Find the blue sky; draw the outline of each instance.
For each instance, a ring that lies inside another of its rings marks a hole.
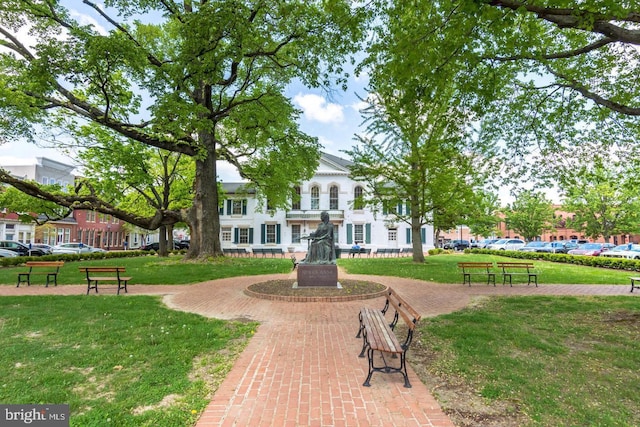
[[[311,90],[299,84],[290,85],[287,93],[293,101],[294,105],[302,111],[299,123],[301,130],[309,135],[318,138],[325,152],[347,158],[347,155],[339,151],[350,148],[354,142],[354,135],[361,132],[359,128],[362,118],[358,110],[362,107],[357,96],[366,96],[366,78],[360,78],[353,76],[349,80],[347,92],[335,89],[329,94],[316,90]],[[21,141],[0,145],[0,164],[22,164],[37,157],[46,157],[63,162],[72,163],[72,159],[66,156],[56,149],[50,148],[43,142],[37,145]],[[70,0],[62,1],[68,5],[72,17],[81,23],[93,25],[99,32],[105,33],[111,28],[103,24],[98,15],[80,2]],[[220,177],[225,181],[240,179],[231,168],[222,166],[220,170]]]

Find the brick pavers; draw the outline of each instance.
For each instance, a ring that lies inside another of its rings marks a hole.
[[[381,307],[382,299],[342,302],[285,302],[252,298],[243,292],[250,283],[283,277],[283,275],[231,278],[185,286],[130,286],[128,295],[145,294],[164,294],[164,301],[169,307],[222,319],[246,319],[262,322],[255,334],[197,423],[197,427],[230,426],[420,426],[453,427],[451,420],[446,416],[425,385],[421,383],[413,370],[408,369],[412,388],[404,388],[402,375],[373,374],[370,387],[362,387],[367,371],[367,358],[358,358],[362,341],[355,338],[358,324],[357,313],[361,306]],[[513,287],[477,285],[437,284],[407,279],[388,277],[347,276],[342,273],[341,278],[368,279],[392,286],[424,316],[433,316],[460,309],[475,298],[494,295],[638,295],[629,293],[630,286],[612,285],[542,285],[538,287],[519,285]],[[84,285],[48,287],[41,286],[21,287],[0,286],[0,295],[79,295],[87,292]],[[115,289],[105,287],[101,294],[115,294]],[[411,364],[411,349],[406,357]]]

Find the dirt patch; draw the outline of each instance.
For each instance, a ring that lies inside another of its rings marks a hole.
[[[247,289],[258,294],[272,295],[276,296],[307,297],[329,297],[352,296],[365,296],[379,293],[385,290],[386,286],[379,283],[355,280],[340,280],[341,288],[335,287],[293,287],[295,280],[291,279],[283,279],[279,280],[274,280],[252,284]]]
[[[527,425],[530,420],[522,412],[517,401],[489,401],[483,397],[464,380],[450,376],[439,375],[436,367],[439,355],[430,349],[430,347],[421,341],[419,331],[417,332],[408,354],[407,360],[420,379],[429,389],[444,411],[451,419],[456,427],[516,427]]]

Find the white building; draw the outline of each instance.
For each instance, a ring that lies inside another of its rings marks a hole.
[[[32,161],[24,161],[19,164],[2,164],[1,167],[16,177],[25,180],[32,180],[42,184],[50,185],[57,184],[63,187],[74,183],[75,178],[73,174],[74,167],[48,158],[39,157]],[[36,241],[36,228],[35,223],[24,223],[18,220],[17,215],[6,212],[0,219],[0,240],[14,240],[24,243],[32,243]],[[72,217],[64,220],[53,222],[51,227],[44,230],[45,235],[37,239],[45,243],[55,244],[56,242],[69,241],[70,231],[75,223]]]
[[[406,223],[390,221],[391,217],[379,214],[375,217],[369,209],[354,207],[353,202],[366,189],[364,184],[352,180],[349,175],[349,161],[323,152],[317,172],[312,179],[299,185],[300,203],[294,203],[290,211],[269,211],[265,208],[259,209],[254,192],[243,187],[243,183],[232,183],[222,184],[228,197],[220,211],[221,239],[223,248],[277,247],[292,248],[296,251],[305,251],[307,243],[302,237],[314,231],[320,222],[320,212],[327,211],[336,229],[335,241],[340,248],[349,248],[356,242],[365,247],[372,248],[375,253],[375,248],[411,248],[411,227]],[[433,248],[433,226],[423,226],[422,233],[423,251]]]

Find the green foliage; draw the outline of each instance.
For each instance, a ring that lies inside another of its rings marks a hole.
[[[551,202],[541,193],[529,190],[523,190],[516,195],[515,201],[504,210],[505,220],[507,224],[507,228],[523,236],[526,241],[530,241],[547,231],[553,230],[554,218],[554,209]]]
[[[72,13],[56,1],[48,8],[29,2],[12,0],[0,2],[0,13],[8,28],[0,34],[0,118],[0,138],[14,137],[19,132],[32,139],[34,126],[45,134],[66,135],[83,150],[91,179],[79,196],[70,195],[54,201],[67,206],[74,204],[112,215],[148,230],[185,221],[192,228],[193,250],[203,256],[220,254],[216,163],[224,159],[260,189],[259,194],[276,207],[284,206],[292,186],[313,174],[319,155],[319,141],[301,132],[297,124],[299,112],[283,93],[290,82],[299,81],[314,87],[331,87],[345,83],[344,59],[358,50],[369,14],[367,7],[354,5],[349,1],[313,2],[290,0],[257,7],[250,1],[184,2],[180,4],[142,0],[110,3],[106,9],[87,1]],[[184,178],[184,184],[166,183],[175,176],[155,167],[151,157],[167,158],[167,151],[174,154],[173,162],[180,162],[179,156],[191,157],[190,172],[181,165],[176,174]],[[101,15],[104,29],[82,24],[73,18],[85,12]],[[154,209],[132,209],[134,192]],[[24,38],[26,22],[38,44]],[[189,205],[190,191],[197,195]],[[171,198],[164,193],[168,185]]]
[[[565,180],[563,187],[565,197],[564,204],[564,209],[574,214],[574,218],[569,218],[567,222],[568,226],[583,233],[587,236],[596,239],[602,236],[607,243],[612,235],[621,234],[633,234],[640,231],[640,197],[637,191],[637,187],[640,177],[636,176],[635,168],[626,166],[621,162],[604,166],[597,161],[579,168],[570,180]]]

